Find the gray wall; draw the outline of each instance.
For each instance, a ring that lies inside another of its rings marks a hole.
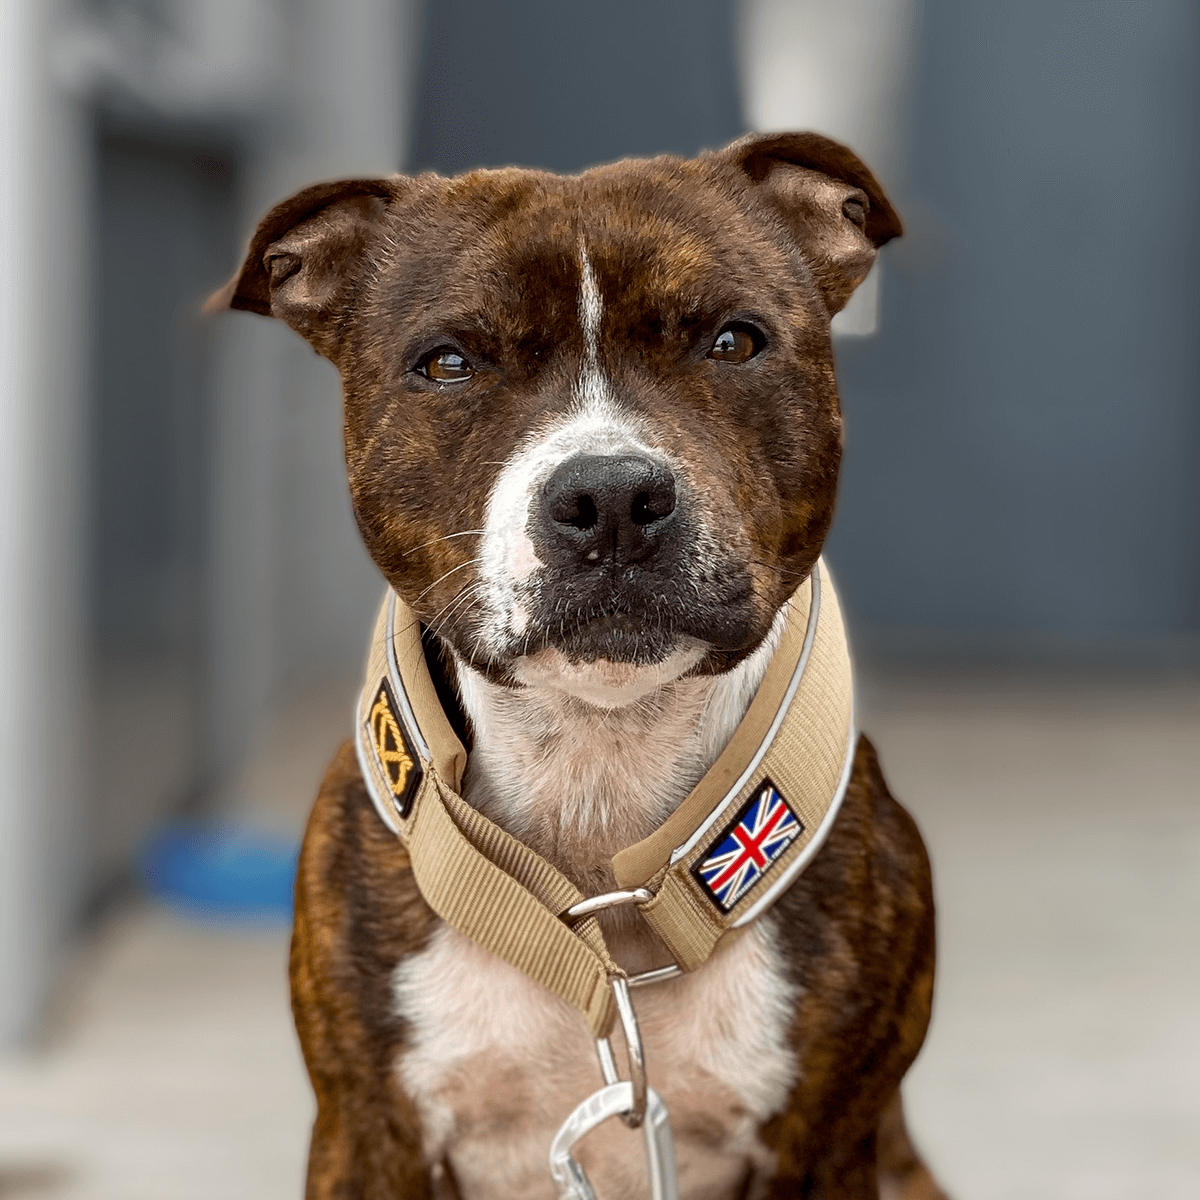
[[[426,0],[422,54],[409,166],[451,173],[476,167],[516,164],[569,172],[628,155],[687,154],[731,140],[743,132],[735,64],[733,0],[507,0]]]
[[[906,105],[904,146],[888,149],[889,185],[908,223],[908,236],[884,252],[883,325],[876,338],[839,342],[839,366],[847,418],[847,451],[839,513],[829,548],[864,652],[1105,658],[1151,651],[1160,658],[1191,652],[1200,619],[1200,298],[1196,226],[1198,75],[1197,6],[1190,0],[1007,0],[930,0],[918,5]],[[567,170],[626,154],[693,151],[738,135],[742,120],[734,88],[736,7],[729,3],[492,4],[481,0],[429,0],[411,162],[448,171],[515,161]],[[795,29],[797,71],[820,39],[805,26]],[[847,89],[867,87],[848,73]]]
[[[974,2],[926,0],[919,17],[907,183],[896,196],[910,233],[886,252],[882,334],[872,341],[842,344],[839,365],[847,418],[848,454],[831,554],[861,633],[876,647],[1075,654],[1093,658],[1148,649],[1170,655],[1185,651],[1200,622],[1200,338],[1197,223],[1198,9],[1192,0]]]
[[[84,892],[96,896],[121,879],[149,829],[174,810],[198,797],[211,781],[210,699],[206,694],[208,539],[205,517],[212,503],[211,358],[214,324],[199,313],[199,300],[222,282],[226,261],[238,251],[238,150],[230,137],[173,122],[137,120],[100,109],[94,116],[91,311],[93,315],[90,410],[85,423],[88,454],[85,530],[91,714]]]
[[[188,797],[216,806],[244,804],[242,764],[280,686],[297,677],[343,680],[357,669],[382,582],[357,540],[344,476],[337,375],[284,326],[243,316],[192,320],[205,289],[233,270],[245,238],[268,205],[317,178],[393,171],[404,156],[417,41],[415,0],[105,0],[13,0],[0,6],[0,243],[7,287],[0,293],[0,425],[0,797],[0,1047],[31,1032],[81,911],[128,866],[131,850]]]

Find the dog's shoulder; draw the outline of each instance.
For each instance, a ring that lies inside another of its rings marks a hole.
[[[864,737],[859,741],[847,794],[828,840],[807,870],[775,907],[780,950],[790,979],[800,997],[791,1024],[791,1044],[805,1068],[804,1084],[795,1091],[788,1109],[768,1125],[762,1136],[780,1153],[780,1177],[802,1176],[814,1161],[833,1171],[875,1170],[873,1157],[861,1153],[923,1041],[928,1023],[934,971],[934,908],[928,855],[914,821],[889,792],[873,745]]]
[[[881,935],[899,936],[904,929],[921,930],[933,919],[933,902],[928,854],[914,820],[888,790],[874,746],[865,736],[860,736],[844,801],[826,843],[802,876],[777,905],[782,931],[797,966],[811,953],[831,950],[831,939],[849,938],[859,956],[873,957]],[[893,955],[900,947],[893,942],[889,947]]]
[[[378,1034],[395,1025],[390,999],[390,976],[398,961],[426,945],[437,918],[421,896],[412,873],[408,852],[398,838],[383,825],[371,802],[350,741],[338,750],[327,771],[306,828],[297,872],[296,916],[291,965],[294,990],[308,999],[323,991],[331,1002],[344,1003],[349,994],[370,996],[373,982],[381,985],[378,1010],[366,999],[356,1017]]]
[[[314,1176],[322,1180],[315,1194],[342,1194],[338,1189],[389,1180],[396,1195],[425,1194],[418,1116],[391,1068],[405,1041],[405,1026],[395,1010],[391,977],[398,962],[425,946],[437,919],[416,889],[406,849],[379,819],[369,797],[350,742],[341,747],[328,768],[306,830],[297,874],[295,923],[290,964],[293,1009],[300,1041],[317,1096],[318,1110],[310,1169],[310,1195]]]
[[[845,821],[839,823],[830,842],[827,869],[844,872],[860,888],[869,888],[874,898],[874,919],[890,925],[897,921],[908,922],[933,908],[929,857],[914,819],[892,794],[885,779],[875,747],[865,735],[860,735],[846,796]],[[866,841],[870,852],[864,857],[854,849],[855,842]]]

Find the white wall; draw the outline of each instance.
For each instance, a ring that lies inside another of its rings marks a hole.
[[[216,121],[242,130],[248,158],[244,225],[247,235],[267,205],[315,179],[354,173],[390,173],[402,161],[417,41],[412,0],[162,0],[163,22],[147,22],[136,4],[63,11],[44,0],[8,0],[0,6],[0,490],[0,1045],[15,1042],[35,1025],[78,908],[85,849],[73,836],[88,790],[82,545],[87,352],[89,108],[102,89],[167,118]],[[345,492],[337,376],[284,327],[239,313],[219,318],[214,411],[210,680],[212,753],[219,772],[231,777],[279,680],[291,671],[349,669],[358,659],[379,580],[358,543]]]
[[[907,96],[914,35],[915,0],[739,0],[740,63],[745,111],[750,128],[760,131],[812,130],[846,143],[868,164],[893,197],[904,184]],[[878,327],[882,268],[879,263],[834,321],[834,334],[867,337]]]
[[[80,112],[53,87],[47,50],[52,8],[31,2],[0,4],[0,268],[4,279],[0,303],[0,1045],[22,1033],[37,1015],[74,902],[79,848],[73,836],[86,795],[87,734],[81,706],[79,499],[81,492],[81,416],[79,370],[82,357],[81,306],[87,283],[86,257],[80,254],[86,177],[80,170]]]
[[[342,450],[340,383],[335,369],[280,323],[241,313],[219,316],[219,335],[214,497],[213,648],[214,739],[218,758],[230,779],[258,718],[283,680],[299,676],[344,676],[359,669],[367,626],[383,585],[361,545],[351,513]],[[405,152],[418,38],[416,0],[313,0],[301,20],[285,22],[278,45],[280,82],[256,132],[245,199],[245,237],[271,205],[317,179],[395,173]]]

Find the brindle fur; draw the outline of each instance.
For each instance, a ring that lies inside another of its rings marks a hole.
[[[470,538],[443,539],[448,513],[462,530],[481,529],[491,484],[524,433],[562,408],[584,349],[578,315],[581,233],[605,301],[601,365],[623,409],[646,417],[663,449],[694,471],[687,483],[722,547],[709,599],[671,597],[669,580],[657,580],[675,627],[712,645],[698,671],[727,671],[761,642],[777,609],[815,563],[832,516],[842,436],[828,322],[869,268],[877,247],[900,232],[899,221],[869,170],[847,150],[819,136],[755,136],[700,159],[625,162],[570,178],[513,170],[321,184],[271,210],[256,234],[243,269],[214,303],[281,317],[340,368],[344,384],[347,461],[356,516],[368,549],[393,588],[475,668],[508,683],[515,654],[484,647],[473,604],[458,604],[474,573]],[[942,1194],[908,1142],[897,1088],[922,1043],[929,1017],[934,965],[933,906],[927,858],[915,825],[887,791],[872,746],[861,739],[846,800],[825,847],[776,907],[784,956],[799,996],[790,1034],[800,1073],[786,1105],[760,1132],[778,1158],[770,1196],[852,1200],[937,1200]],[[308,826],[300,864],[291,968],[294,1016],[318,1103],[308,1178],[308,1200],[394,1200],[455,1194],[448,1171],[422,1162],[420,1121],[395,1069],[407,1035],[391,990],[396,964],[424,947],[438,921],[417,892],[404,848],[377,818],[348,744],[330,766]],[[749,370],[724,371],[702,352],[718,327],[749,314],[769,335],[771,352]],[[412,371],[422,355],[449,340],[464,347],[481,371],[451,397]]]
[[[900,1108],[898,1084],[922,1045],[929,1017],[934,971],[933,903],[928,860],[914,822],[888,792],[872,745],[861,737],[848,792],[830,837],[813,863],[778,904],[781,943],[793,982],[801,986],[791,1037],[802,1070],[785,1110],[765,1126],[761,1136],[780,1158],[769,1196],[818,1200],[945,1200],[910,1144]],[[443,1172],[436,1180],[423,1165],[416,1111],[398,1084],[395,1063],[404,1046],[404,1026],[395,1013],[391,979],[398,961],[423,947],[437,920],[416,889],[403,845],[379,822],[348,742],[329,768],[310,820],[301,858],[291,965],[294,1015],[317,1102],[307,1189],[308,1200],[419,1200],[453,1184]]]

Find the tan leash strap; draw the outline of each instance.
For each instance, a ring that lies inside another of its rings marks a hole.
[[[616,1014],[609,976],[622,973],[609,955],[594,917],[572,929],[558,916],[584,896],[554,868],[467,805],[461,798],[439,786],[436,793],[420,798],[407,837],[416,882],[427,902],[446,922],[580,1010],[596,1037],[608,1034]]]

